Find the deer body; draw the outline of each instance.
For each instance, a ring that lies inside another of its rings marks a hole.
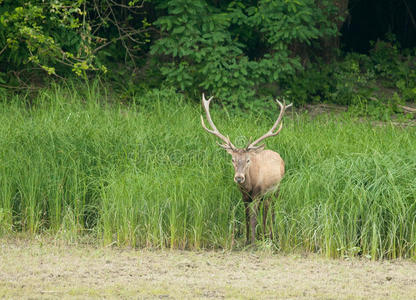
[[[241,191],[250,194],[252,198],[263,195],[277,188],[284,175],[285,170],[284,167],[284,162],[278,153],[270,150],[263,150],[257,153],[249,152],[250,159],[250,163],[245,174],[245,181],[241,183],[236,181],[239,185]]]
[[[235,173],[234,181],[238,184],[243,197],[243,201],[245,206],[246,220],[246,238],[247,242],[255,243],[256,234],[257,217],[261,200],[264,200],[263,207],[263,230],[266,231],[266,219],[270,204],[270,198],[264,195],[275,192],[277,197],[277,191],[281,180],[284,174],[284,162],[278,153],[270,150],[261,150],[247,152],[241,151],[231,152]],[[275,218],[273,212],[271,217]]]
[[[224,141],[225,143],[219,145],[223,148],[232,156],[232,161],[235,171],[234,180],[239,186],[242,193],[246,216],[246,236],[247,242],[255,243],[256,235],[257,217],[261,200],[264,198],[263,209],[263,229],[266,230],[266,219],[268,210],[270,203],[270,198],[266,196],[270,192],[277,192],[280,182],[284,176],[285,168],[284,162],[278,153],[270,150],[264,150],[264,145],[255,146],[261,141],[269,137],[277,135],[283,127],[281,121],[286,108],[292,105],[285,105],[277,101],[281,109],[279,116],[273,126],[268,132],[245,148],[239,149],[232,144],[228,137],[223,136],[218,130],[212,120],[209,111],[209,105],[212,98],[206,100],[203,94],[202,101],[206,114],[207,119],[212,129],[206,128],[202,115],[201,122],[204,129]],[[281,127],[275,131],[279,122]]]

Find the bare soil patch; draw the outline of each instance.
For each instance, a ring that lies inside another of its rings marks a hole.
[[[50,242],[11,240],[0,239],[0,298],[27,299],[97,298],[146,299],[162,298],[171,299],[214,299],[218,298],[245,299],[416,299],[416,262],[401,260],[372,262],[364,259],[331,260],[312,255],[285,255],[254,251],[229,252],[213,251],[192,252],[188,251],[157,251],[128,249],[100,248],[85,245],[69,246]]]

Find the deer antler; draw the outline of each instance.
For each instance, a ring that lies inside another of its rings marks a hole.
[[[202,94],[202,102],[204,109],[206,113],[206,117],[210,126],[213,129],[208,129],[205,124],[204,121],[202,114],[201,117],[201,123],[203,128],[208,132],[216,136],[222,140],[225,144],[222,144],[218,143],[219,146],[225,149],[230,149],[235,150],[236,148],[231,142],[229,138],[221,134],[216,127],[212,120],[211,115],[210,117],[209,107],[210,103],[213,98],[214,97],[210,97],[207,101],[205,98],[204,94]]]
[[[276,99],[276,100],[280,107],[280,113],[277,120],[276,121],[270,130],[265,134],[247,146],[246,149],[250,150],[254,150],[262,147],[264,145],[257,146],[255,145],[267,138],[273,136],[277,135],[281,131],[283,124],[284,123],[281,123],[279,129],[275,131],[278,125],[281,121],[285,112],[285,111],[288,107],[292,106],[292,103],[288,105],[285,105],[285,101],[283,101],[283,105],[279,100]]]

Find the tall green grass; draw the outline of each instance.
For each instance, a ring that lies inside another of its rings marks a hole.
[[[35,100],[18,95],[1,101],[0,108],[0,233],[5,236],[21,232],[31,235],[47,233],[75,240],[83,236],[93,237],[102,243],[143,247],[202,248],[241,248],[245,238],[244,212],[240,194],[233,181],[233,172],[228,154],[215,144],[215,138],[202,130],[199,119],[200,107],[169,90],[155,91],[133,98],[130,105],[121,104],[97,84],[85,89],[56,87],[40,92]],[[416,257],[416,128],[402,128],[389,125],[375,127],[368,122],[358,121],[346,115],[311,117],[288,113],[281,135],[267,140],[268,148],[280,153],[285,160],[287,173],[282,183],[280,197],[274,201],[275,217],[273,246],[282,251],[307,250],[333,257],[359,254],[379,258]],[[273,116],[226,112],[215,105],[211,110],[218,127],[242,147],[249,136],[258,136],[271,127]]]

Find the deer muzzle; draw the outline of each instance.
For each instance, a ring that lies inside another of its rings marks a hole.
[[[240,184],[244,183],[245,179],[245,178],[244,174],[236,174],[234,178],[234,181],[239,184]]]

